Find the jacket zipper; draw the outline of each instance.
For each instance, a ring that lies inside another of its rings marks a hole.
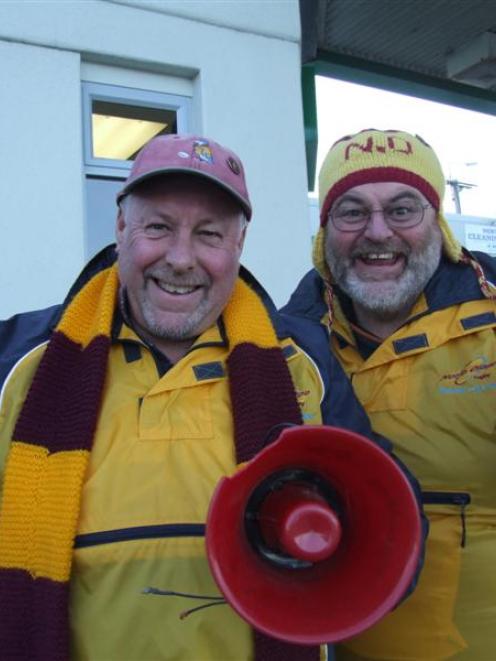
[[[201,537],[205,535],[205,524],[166,524],[162,525],[143,526],[90,533],[75,536],[74,548],[82,548],[104,544],[145,539],[151,539],[177,537]]]
[[[461,547],[465,547],[466,543],[466,527],[465,508],[471,503],[471,497],[469,493],[463,492],[446,492],[424,491],[422,493],[422,501],[424,505],[432,504],[436,505],[454,505],[460,507],[460,512],[462,528]]]

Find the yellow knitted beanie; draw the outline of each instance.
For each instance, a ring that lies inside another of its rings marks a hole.
[[[387,182],[393,181],[406,184],[419,190],[438,213],[438,220],[443,236],[443,249],[450,261],[459,262],[463,253],[461,245],[455,238],[443,214],[442,205],[445,188],[445,179],[438,158],[430,146],[420,137],[401,131],[391,130],[383,131],[368,129],[353,135],[341,138],[330,149],[321,168],[319,176],[319,194],[321,227],[314,243],[314,264],[321,274],[328,277],[329,273],[325,265],[323,229],[327,223],[328,215],[334,201],[352,187],[368,183]]]

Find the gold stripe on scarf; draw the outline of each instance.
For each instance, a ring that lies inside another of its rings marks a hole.
[[[239,277],[230,299],[222,315],[231,349],[242,343],[250,343],[262,348],[278,347],[278,341],[272,323],[264,305],[257,294],[244,282]]]
[[[17,494],[15,499],[5,499],[0,524],[0,566],[28,571],[34,578],[43,577],[58,581],[69,580],[73,541],[79,508],[80,489],[84,478],[89,453],[83,450],[58,452],[50,455],[45,447],[19,442],[12,442],[5,482],[5,492]]]
[[[98,335],[110,336],[112,322],[118,285],[117,265],[113,265],[95,276],[84,286],[71,302],[57,328],[61,332],[71,340],[85,347]]]

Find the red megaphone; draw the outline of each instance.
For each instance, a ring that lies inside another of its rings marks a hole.
[[[421,524],[417,501],[407,478],[392,458],[377,445],[356,433],[332,427],[302,426],[285,429],[278,439],[230,477],[220,481],[212,498],[207,519],[206,539],[208,560],[215,580],[225,598],[239,615],[257,629],[273,637],[294,643],[311,644],[331,643],[352,637],[371,626],[394,608],[405,592],[415,573],[421,549]]]

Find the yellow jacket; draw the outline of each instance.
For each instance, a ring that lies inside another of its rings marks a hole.
[[[228,351],[216,325],[204,333],[186,356],[160,378],[158,363],[130,328],[123,325],[111,349],[103,403],[83,492],[81,513],[75,545],[70,607],[74,659],[136,661],[161,659],[202,660],[251,659],[251,629],[225,604],[179,619],[180,612],[205,602],[195,599],[146,595],[142,591],[149,586],[199,595],[219,595],[207,566],[204,547],[204,523],[212,491],[220,478],[236,471],[229,393],[224,364]],[[2,400],[0,419],[0,447],[3,461],[23,399],[44,350],[44,344],[25,357],[10,376]],[[313,425],[321,422],[320,405],[324,387],[318,371],[291,339],[282,342],[304,415]]]
[[[368,413],[374,430],[392,439],[396,453],[420,481],[430,526],[425,565],[414,593],[379,624],[338,650],[337,659],[378,659],[392,661],[438,661],[449,658],[461,661],[491,661],[496,658],[496,573],[493,566],[496,553],[496,309],[494,301],[483,298],[472,268],[444,263],[412,310],[410,319],[366,358],[362,357],[343,311],[337,300],[331,336],[333,349],[351,380],[356,394]],[[314,272],[308,274],[284,309],[287,313],[326,320],[319,275]],[[485,272],[494,282],[495,262],[486,257]]]
[[[198,611],[181,621],[180,612],[206,603],[198,598],[144,594],[148,587],[201,596],[220,595],[208,568],[204,545],[205,520],[212,493],[220,478],[237,470],[232,409],[226,362],[232,351],[225,337],[226,318],[202,334],[184,357],[172,367],[164,357],[139,339],[117,311],[114,315],[101,405],[78,505],[79,514],[71,566],[69,615],[72,659],[96,661],[187,661],[250,660],[254,656],[253,631],[225,604]],[[269,314],[292,379],[304,422],[314,425],[323,422],[372,436],[370,425],[339,364],[327,351],[327,334],[320,325],[283,318],[249,274],[243,273]],[[14,428],[53,329],[63,309],[56,308],[19,315],[0,324],[0,500],[2,495],[5,460],[14,437],[16,448],[30,445],[23,435],[16,439]],[[87,322],[78,299],[83,285],[83,303],[104,266],[106,283],[112,282],[105,254],[83,272],[68,298],[71,324],[77,336]],[[26,517],[11,500],[12,507],[5,516],[5,527]],[[62,434],[67,434],[63,412],[54,407]],[[18,568],[4,552],[4,571]],[[34,417],[37,438],[43,441],[44,430]],[[49,523],[57,530],[57,513],[50,509]],[[33,458],[29,480],[36,483],[36,463]],[[50,502],[56,502],[59,481],[50,492]],[[71,504],[64,500],[58,514],[66,510]],[[29,548],[22,566],[30,566]],[[110,308],[107,299],[103,311],[107,316]],[[226,529],[226,544],[230,543],[230,531]],[[19,485],[24,489],[22,475],[18,476]],[[56,458],[70,452],[54,452]]]

